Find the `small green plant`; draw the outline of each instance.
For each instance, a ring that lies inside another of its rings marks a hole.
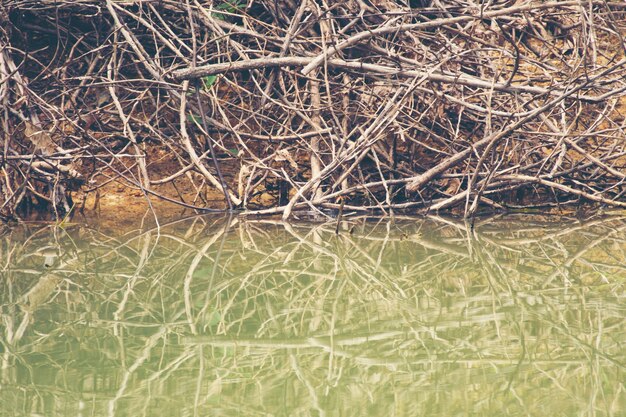
[[[201,86],[198,86],[198,90],[199,89],[206,92],[210,90],[215,83],[217,79],[217,75],[210,75],[201,78]],[[187,119],[190,122],[197,123],[199,126],[202,122],[200,116],[196,115],[188,115]],[[190,91],[186,94],[189,96],[193,96],[195,93],[194,91]]]
[[[245,6],[246,2],[241,0],[225,0],[213,8],[217,10],[224,12],[222,13],[214,13],[213,15],[218,19],[226,21],[231,20],[233,16],[228,16],[236,13],[240,9]]]

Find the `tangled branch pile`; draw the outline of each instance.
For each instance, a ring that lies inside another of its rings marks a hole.
[[[228,207],[290,216],[294,209],[338,208],[340,203],[350,210],[456,209],[471,217],[483,204],[496,208],[514,208],[588,201],[626,208],[625,179],[626,4],[616,1],[349,0],[337,2],[321,0],[127,0],[1,0],[0,5],[0,99],[1,103],[0,214],[6,217],[35,208],[62,214],[71,210],[73,191],[93,192],[115,180],[138,189],[149,198],[158,197],[201,210],[213,208],[202,192],[209,186],[222,191]]]

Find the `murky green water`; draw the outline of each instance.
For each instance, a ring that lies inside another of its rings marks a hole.
[[[478,223],[472,232],[461,222],[435,217],[423,220],[369,221],[355,219],[336,237],[334,224],[286,224],[265,220],[194,218],[151,230],[104,232],[89,226],[29,225],[0,231],[0,416],[207,416],[212,415],[314,416],[626,416],[626,217],[611,217],[586,221],[512,217]]]

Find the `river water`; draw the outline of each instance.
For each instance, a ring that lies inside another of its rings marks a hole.
[[[385,220],[354,218],[341,224],[337,236],[334,223],[284,223],[267,219],[196,217],[153,228],[119,230],[91,224],[26,224],[0,230],[0,415],[5,416],[523,416],[626,416],[626,217],[615,215],[587,220],[513,216],[478,220],[473,228],[458,220],[440,217]]]

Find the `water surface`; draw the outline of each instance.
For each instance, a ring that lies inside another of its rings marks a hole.
[[[334,223],[287,224],[265,219],[201,217],[175,222],[159,229],[111,230],[78,224],[62,225],[28,224],[0,231],[0,416],[197,416],[220,415],[305,416],[626,416],[626,217],[612,216],[588,220],[525,217],[479,220],[473,229],[462,222],[439,217],[387,220],[353,219],[342,224],[337,237]]]

